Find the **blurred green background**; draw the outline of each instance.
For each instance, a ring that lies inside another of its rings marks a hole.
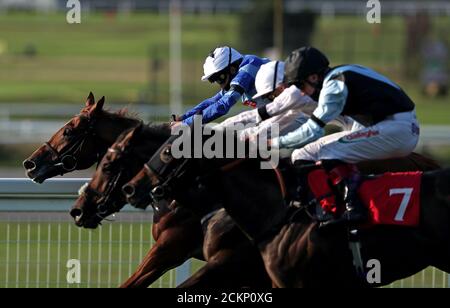
[[[36,117],[45,118],[46,114],[39,114],[39,103],[54,103],[57,109],[59,103],[72,103],[81,106],[90,90],[98,96],[106,96],[108,105],[115,102],[117,106],[134,105],[167,105],[170,99],[169,62],[170,46],[169,15],[155,12],[133,12],[125,14],[114,12],[98,12],[82,13],[82,24],[67,24],[64,12],[56,13],[14,12],[0,14],[0,109],[2,103],[13,104],[19,102],[31,103],[32,108],[36,108]],[[388,76],[403,87],[416,103],[421,124],[450,125],[450,103],[447,96],[424,95],[420,77],[420,57],[407,62],[407,30],[408,22],[405,16],[383,16],[381,24],[368,24],[364,16],[316,16],[309,43],[325,51],[334,65],[345,63],[356,63],[372,67]],[[200,81],[204,59],[210,50],[219,45],[230,44],[243,53],[251,52],[264,55],[264,51],[248,47],[246,36],[242,35],[242,24],[252,28],[242,14],[198,14],[186,13],[182,15],[181,35],[182,57],[182,96],[185,109],[218,91],[215,86]],[[0,166],[17,166],[35,145],[8,145],[0,143]],[[450,26],[450,18],[446,16],[431,16],[427,37],[448,39],[442,35]],[[450,151],[445,146],[438,149],[426,147],[443,162],[449,162]],[[8,113],[8,119],[21,117]],[[413,68],[412,78],[406,73]],[[290,50],[283,50],[283,59]],[[298,42],[300,46],[307,42]],[[273,33],[266,33],[271,38]]]
[[[0,16],[0,102],[67,102],[80,103],[89,90],[106,95],[109,102],[129,103],[145,101],[154,104],[166,104],[169,99],[169,16],[152,13],[132,13],[124,15],[109,13],[91,13],[84,15],[80,25],[67,24],[64,14],[33,14],[16,12]],[[318,17],[312,37],[312,44],[325,51],[334,65],[345,63],[359,63],[376,69],[398,82],[414,99],[418,106],[422,122],[448,124],[448,119],[441,113],[446,110],[448,98],[431,98],[420,95],[420,86],[417,80],[408,80],[403,74],[405,67],[415,63],[404,63],[404,54],[406,35],[405,18],[401,16],[384,16],[381,24],[370,24],[360,16]],[[239,32],[240,16],[227,14],[205,15],[183,14],[182,20],[183,98],[185,104],[190,105],[218,90],[207,83],[200,82],[203,61],[210,50],[217,46],[229,44],[244,53],[249,51],[241,48],[242,40]],[[432,17],[433,34],[438,35],[450,27],[450,17]],[[422,113],[423,104],[432,104],[433,109]]]
[[[107,106],[114,109],[126,106],[132,108],[161,107],[168,112],[156,117],[146,117],[145,120],[167,120],[169,116],[170,88],[170,18],[166,0],[89,0],[82,1],[81,24],[67,24],[65,0],[40,1],[59,4],[51,9],[40,10],[18,4],[38,2],[22,0],[16,2],[0,1],[0,177],[23,177],[24,173],[21,163],[38,145],[45,141],[82,106],[88,93],[92,91],[97,97],[106,96]],[[208,0],[204,1],[182,1],[181,28],[181,62],[182,100],[185,109],[212,95],[218,90],[216,85],[201,82],[204,59],[213,48],[222,45],[231,45],[242,53],[250,53],[275,58],[278,35],[274,35],[281,6],[283,50],[277,57],[283,60],[293,48],[311,44],[323,50],[334,65],[353,63],[369,66],[386,75],[400,85],[415,102],[423,134],[417,151],[436,158],[444,165],[450,165],[450,100],[446,93],[439,93],[435,83],[424,77],[428,73],[439,72],[448,76],[450,68],[449,54],[450,4],[446,1],[402,1],[382,1],[381,24],[369,24],[366,19],[366,1],[234,0],[224,1]],[[28,251],[34,252],[34,246],[30,246],[29,238],[39,241],[35,224],[23,224],[22,234],[15,230],[22,225],[9,222],[9,217],[0,223],[0,233],[8,235],[8,240],[0,239],[0,251],[11,250],[11,263],[0,263],[0,272],[10,271],[10,286],[22,285],[19,280],[13,281],[13,276],[24,277],[23,268]],[[114,262],[112,285],[117,285],[139,261],[142,255],[142,240],[136,243],[130,239],[129,259],[131,263]],[[423,286],[434,286],[436,272],[428,271],[396,286],[414,286],[414,279]],[[63,225],[74,238],[82,234],[65,220]],[[439,58],[425,48],[439,45],[444,51]],[[93,263],[92,271],[105,277],[105,266]],[[45,266],[52,281],[59,281],[60,277],[49,269],[53,263]],[[53,261],[59,250],[53,246],[45,256]],[[83,249],[90,247],[86,243],[94,233],[83,233]],[[61,111],[58,116],[43,112],[48,107]],[[90,176],[92,169],[82,173],[75,173],[69,176]],[[447,276],[438,277],[439,286],[445,286]],[[94,260],[105,249],[93,249]],[[193,262],[193,269],[201,266],[202,262]],[[68,245],[62,255],[70,255]],[[166,275],[163,286],[172,279]],[[243,106],[235,106],[235,111],[244,110]],[[138,4],[144,4],[145,9],[138,9]],[[49,247],[54,241],[44,242]],[[144,243],[149,244],[148,233]],[[442,88],[449,86],[448,79]],[[40,127],[51,127],[41,131]],[[37,268],[32,267],[33,276]]]

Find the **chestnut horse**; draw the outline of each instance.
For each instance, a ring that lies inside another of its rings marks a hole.
[[[103,96],[96,104],[94,96],[91,92],[88,97],[84,108],[61,128],[45,143],[34,152],[23,164],[28,176],[36,182],[41,183],[47,179],[59,175],[63,175],[73,171],[86,169],[99,162],[108,149],[123,132],[142,123],[140,120],[126,116],[125,112],[112,113],[103,109],[105,100]],[[144,268],[150,272],[143,271],[139,269],[123,287],[135,286],[133,287],[145,286],[159,278],[161,274],[186,260],[185,254],[181,253],[173,243],[177,242],[184,237],[191,246],[188,251],[201,251],[201,243],[203,236],[197,219],[194,224],[192,218],[178,211],[158,211],[154,218],[152,226],[152,234],[156,242],[144,260],[143,266],[146,259],[150,264]],[[170,136],[170,130],[168,125],[162,124],[158,136],[164,136],[157,141],[161,144]],[[165,257],[165,253],[178,259],[172,263]],[[189,234],[195,233],[195,241],[191,241]],[[167,260],[160,262],[151,262],[148,260],[160,260]],[[172,233],[173,240],[169,239]],[[204,259],[200,254],[199,258]]]
[[[52,136],[49,141],[39,148],[28,158],[23,163],[29,177],[36,182],[41,183],[52,177],[65,174],[75,170],[80,170],[88,168],[99,161],[121,133],[131,128],[139,125],[141,121],[126,116],[123,112],[113,113],[104,110],[104,96],[96,104],[94,95],[90,93],[81,112],[69,121]],[[162,206],[156,210],[153,217],[152,234],[156,242],[147,254],[135,273],[124,283],[121,287],[146,287],[167,271],[186,261],[191,255],[203,260],[202,251],[203,234],[199,219],[187,211],[177,208]],[[169,135],[170,131],[168,125],[162,125],[156,135],[161,137],[158,141],[161,145]],[[266,279],[257,279],[257,275],[249,274],[258,280],[258,284]],[[155,152],[150,151],[142,164]],[[178,244],[184,242],[184,247]],[[225,281],[221,280],[219,286]],[[120,185],[117,189],[120,193]],[[140,170],[140,166],[136,171]]]
[[[134,180],[130,183],[136,192],[142,191],[142,185],[159,199],[173,199],[194,211],[203,212],[212,210],[213,201],[221,203],[229,214],[251,241],[258,245],[266,269],[275,287],[360,287],[384,285],[409,276],[429,266],[433,266],[450,273],[450,169],[424,172],[421,182],[421,218],[419,227],[377,226],[361,232],[362,253],[365,260],[376,259],[380,261],[382,273],[380,281],[372,285],[356,274],[352,264],[352,259],[348,245],[348,227],[341,226],[331,232],[324,232],[318,228],[318,221],[310,215],[305,204],[292,215],[292,207],[287,206],[279,178],[274,171],[261,169],[259,159],[250,159],[232,162],[222,159],[174,159],[167,150],[168,144],[156,153]]]
[[[81,110],[80,114],[74,117],[61,128],[46,142],[40,147],[28,158],[22,163],[25,169],[29,178],[38,183],[43,183],[46,179],[65,174],[75,170],[81,170],[89,168],[101,159],[110,145],[114,143],[118,136],[124,131],[139,124],[141,121],[133,118],[127,117],[122,113],[111,113],[103,110],[105,99],[103,96],[96,104],[94,96],[91,92],[86,101],[85,107]]]

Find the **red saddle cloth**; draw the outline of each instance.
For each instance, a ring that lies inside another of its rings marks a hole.
[[[362,183],[359,190],[359,196],[364,204],[368,207],[370,215],[369,225],[380,224],[410,226],[416,226],[419,224],[420,210],[420,188],[422,172],[400,172],[396,173],[386,173],[376,178],[367,180]]]
[[[363,227],[367,227],[381,224],[388,225],[416,226],[419,224],[420,208],[420,188],[422,172],[399,172],[397,173],[386,173],[375,178],[366,180],[361,185],[359,189],[359,196],[364,205],[369,209],[369,220]],[[329,186],[328,176],[322,168],[309,173],[308,178],[308,183],[311,190],[325,211],[339,215],[342,210],[336,209],[336,201]]]

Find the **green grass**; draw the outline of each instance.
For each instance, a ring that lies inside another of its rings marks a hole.
[[[21,54],[27,44],[34,44],[39,54],[46,56],[84,56],[115,57],[119,58],[128,57],[145,59],[150,49],[158,48],[161,52],[159,57],[167,59],[169,55],[168,51],[169,41],[169,20],[165,14],[142,14],[136,13],[128,15],[94,14],[83,15],[81,24],[75,25],[67,24],[64,14],[21,14],[3,14],[0,20],[0,39],[6,43],[10,54]],[[232,43],[236,40],[236,18],[231,18],[227,15],[201,16],[203,17],[184,15],[182,21],[183,36],[184,58],[197,58],[200,52],[204,53],[219,44]],[[206,47],[207,51],[196,49],[199,47]]]
[[[81,25],[68,25],[63,14],[41,15],[16,13],[3,15],[0,19],[0,57],[0,102],[30,101],[35,102],[79,102],[89,91],[94,90],[101,95],[106,95],[110,101],[123,103],[144,100],[167,104],[169,98],[168,60],[169,56],[169,21],[167,16],[156,14],[143,14],[121,15],[95,14],[83,15]],[[204,57],[215,46],[229,44],[236,46],[237,38],[237,19],[228,15],[204,16],[200,17],[185,15],[182,20],[183,89],[187,102],[193,104],[201,97],[209,96],[215,91],[211,87],[200,84],[200,79]],[[25,57],[24,52],[30,45],[37,51],[34,57]],[[155,59],[159,61],[159,69],[153,70],[149,69]]]
[[[112,223],[93,231],[76,228],[72,223],[43,222],[39,223],[33,222],[28,223],[0,222],[0,287],[71,287],[116,287],[124,281],[137,266],[146,252],[152,245],[149,223]],[[396,282],[388,287],[447,287],[447,275],[430,268],[405,280]],[[66,279],[67,271],[66,263],[70,259],[78,259],[81,263],[81,284],[68,284]],[[167,273],[150,287],[175,287],[175,275],[172,271]],[[204,262],[193,260],[191,266],[192,274],[202,266]]]
[[[126,280],[135,269],[151,246],[150,230],[151,224],[147,223],[112,223],[93,231],[76,228],[72,223],[62,223],[50,222],[11,223],[1,222],[0,227],[0,287],[116,287]],[[81,263],[81,284],[69,285],[66,280],[67,270],[66,264],[69,259],[78,259]],[[167,273],[150,287],[175,287],[175,273],[172,271]],[[203,263],[199,261],[193,261],[191,270],[195,270]]]

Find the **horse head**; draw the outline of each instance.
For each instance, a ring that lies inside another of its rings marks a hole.
[[[62,175],[75,170],[80,170],[88,168],[98,161],[106,149],[104,145],[98,143],[97,132],[98,129],[96,121],[103,108],[105,99],[103,96],[96,104],[93,93],[90,93],[87,99],[86,104],[79,114],[74,117],[61,128],[46,142],[40,147],[28,158],[22,163],[27,172],[27,176],[36,182],[41,183],[47,179],[58,175]]]
[[[153,154],[163,141],[157,137],[164,138],[165,132],[158,136],[154,134],[155,128],[146,126],[141,124],[136,127],[125,132],[118,139],[109,149],[99,164],[97,169],[88,185],[82,189],[79,197],[70,212],[70,214],[75,220],[77,226],[88,228],[96,228],[101,221],[108,216],[121,210],[126,203],[126,199],[121,190],[122,186],[128,181],[141,169],[143,164]]]
[[[269,215],[259,209],[258,217],[262,217],[263,221],[267,222],[261,232],[265,232],[274,222],[280,220],[286,208],[283,201],[279,184],[274,171],[261,170],[259,159],[200,158],[175,158],[171,151],[171,144],[175,140],[168,140],[151,159],[147,162],[142,170],[122,188],[129,203],[135,207],[144,208],[150,203],[155,208],[162,202],[169,202],[173,199],[183,206],[188,208],[199,217],[204,217],[221,207],[231,199],[235,194],[224,189],[225,181],[238,182],[244,182],[255,176],[259,176],[262,185],[258,187],[254,184],[249,185],[256,192],[249,196],[241,194],[239,196],[247,200],[248,204],[257,207],[263,196],[271,193],[272,197],[266,199],[264,203],[268,203],[268,200],[275,200],[279,203],[272,202],[274,215]],[[235,172],[236,168],[243,170],[237,177]],[[261,194],[258,190],[265,190],[265,194]],[[256,215],[250,219],[255,220]],[[274,179],[276,185],[272,185]],[[247,174],[252,171],[252,175]]]

